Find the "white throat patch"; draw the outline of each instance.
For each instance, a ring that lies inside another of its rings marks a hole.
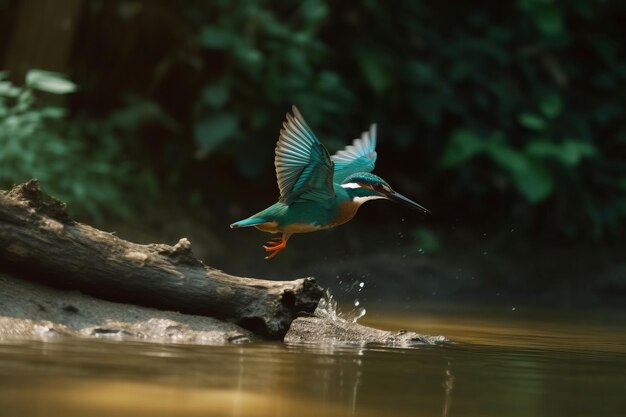
[[[386,197],[380,196],[367,196],[363,197],[355,197],[351,200],[360,205],[368,201],[373,200],[379,199],[383,199]]]

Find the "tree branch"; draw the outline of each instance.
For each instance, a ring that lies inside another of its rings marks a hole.
[[[6,192],[0,192],[0,270],[21,278],[63,289],[77,290],[99,298],[191,314],[204,315],[235,323],[260,335],[271,338],[282,338],[298,312],[313,312],[323,292],[312,277],[292,281],[274,281],[237,277],[207,266],[193,256],[190,242],[183,237],[174,247],[162,244],[139,245],[120,239],[114,235],[74,221],[67,214],[65,204],[42,192],[37,180],[31,180]]]

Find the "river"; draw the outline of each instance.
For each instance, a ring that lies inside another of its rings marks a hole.
[[[622,416],[626,407],[626,327],[623,312],[526,312],[504,307],[477,310],[457,308],[454,312],[436,309],[415,314],[387,312],[367,315],[361,323],[394,330],[402,328],[428,334],[441,334],[450,339],[450,343],[406,349],[377,346],[291,346],[276,342],[268,342],[221,346],[169,345],[112,339],[76,339],[59,337],[43,340],[5,340],[0,342],[0,416],[20,417],[61,416],[251,416],[255,417],[362,416],[518,416],[522,417],[559,416]]]

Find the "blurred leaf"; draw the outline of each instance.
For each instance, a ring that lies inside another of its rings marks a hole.
[[[301,12],[304,17],[309,21],[318,21],[324,19],[328,14],[328,7],[323,1],[315,0],[308,0],[301,3]]]
[[[538,157],[552,157],[558,160],[565,165],[570,166],[575,166],[579,164],[580,160],[584,157],[589,157],[595,155],[595,147],[589,142],[576,139],[567,139],[559,144],[544,140],[535,140],[529,143],[526,149],[526,154]]]
[[[545,6],[540,8],[539,9],[536,14],[536,23],[541,31],[548,35],[557,35],[562,33],[564,29],[562,14],[556,5],[550,4],[547,2],[543,2]]]
[[[578,164],[582,158],[586,157],[590,157],[595,155],[596,151],[595,147],[589,142],[577,139],[573,139],[565,139],[563,143],[563,149],[562,158],[565,163],[569,165],[574,166]]]
[[[558,116],[561,112],[562,108],[562,103],[561,99],[559,95],[552,93],[548,93],[550,94],[545,95],[540,102],[540,107],[544,115],[549,118],[554,118]]]
[[[517,188],[530,203],[537,203],[547,198],[552,192],[554,188],[554,179],[548,170],[538,161],[529,158],[525,155],[505,145],[499,144],[495,144],[486,149],[495,162],[510,173]]]
[[[214,84],[211,84],[204,88],[202,95],[203,101],[213,108],[220,108],[229,100],[230,92],[228,84],[222,81]]]
[[[194,125],[194,137],[197,145],[205,152],[210,152],[216,149],[223,143],[234,135],[238,129],[239,123],[239,119],[234,115],[227,113],[217,113],[202,120]]]
[[[109,117],[108,123],[117,128],[129,131],[137,129],[148,122],[152,122],[165,127],[172,131],[177,131],[179,128],[177,124],[168,114],[164,112],[160,105],[155,101],[148,99],[143,99],[132,96],[125,98],[129,102],[126,106],[112,112]]]
[[[202,46],[213,49],[224,49],[233,44],[235,38],[233,33],[226,30],[222,28],[211,26],[205,26],[201,31],[199,37],[199,42]]]
[[[487,154],[495,163],[511,176],[516,187],[529,202],[536,203],[542,201],[550,195],[554,188],[554,180],[548,170],[539,162],[529,158],[524,154],[510,147],[504,143],[500,134],[494,134],[488,139],[481,139],[471,132],[465,131],[457,131],[452,137],[444,154],[443,167],[453,167],[465,162],[474,156],[483,153]]]
[[[258,49],[249,45],[241,43],[234,50],[234,54],[236,58],[244,67],[248,72],[257,70],[261,64],[263,59],[263,53]]]
[[[435,71],[433,67],[426,62],[414,60],[408,63],[406,67],[407,74],[409,81],[418,85],[432,85],[438,78]],[[468,65],[465,63],[460,63],[455,67],[457,72],[463,70],[460,68],[464,68]],[[458,74],[455,77],[460,78]]]
[[[378,95],[385,93],[390,87],[393,81],[391,71],[386,57],[380,53],[368,48],[369,49],[357,49],[356,56],[359,67],[366,81],[373,91]]]
[[[453,134],[444,152],[442,163],[445,168],[451,168],[459,165],[465,162],[481,152],[483,152],[485,148],[484,142],[481,140],[471,132],[462,130],[456,130]]]
[[[9,97],[17,97],[21,91],[21,89],[12,85],[10,82],[4,81],[0,81],[0,96]]]
[[[67,94],[76,91],[76,86],[73,82],[69,81],[65,75],[60,73],[35,69],[30,69],[26,75],[26,85],[31,88],[55,94]]]
[[[528,200],[532,203],[538,203],[550,196],[554,189],[554,178],[546,168],[540,162],[530,160],[522,171],[514,171],[514,179],[518,188],[526,198]]]
[[[56,119],[63,118],[66,114],[66,109],[61,107],[57,107],[47,106],[49,107],[45,107],[40,111],[42,112],[42,116]]]
[[[533,130],[543,130],[546,126],[544,119],[537,115],[533,113],[521,113],[518,118],[520,124],[528,129]]]

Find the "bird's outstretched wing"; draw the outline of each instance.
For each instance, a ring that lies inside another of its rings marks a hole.
[[[333,178],[333,163],[328,152],[315,136],[296,107],[292,106],[293,115],[288,112],[275,150],[275,164],[278,184],[280,192],[280,201],[288,204],[293,202],[306,201],[321,201],[334,197]]]
[[[377,155],[376,150],[377,128],[376,124],[371,124],[369,131],[363,132],[360,138],[355,138],[352,144],[334,154],[331,158],[334,163],[334,182],[340,183],[351,175],[360,172],[370,172],[374,170]]]

